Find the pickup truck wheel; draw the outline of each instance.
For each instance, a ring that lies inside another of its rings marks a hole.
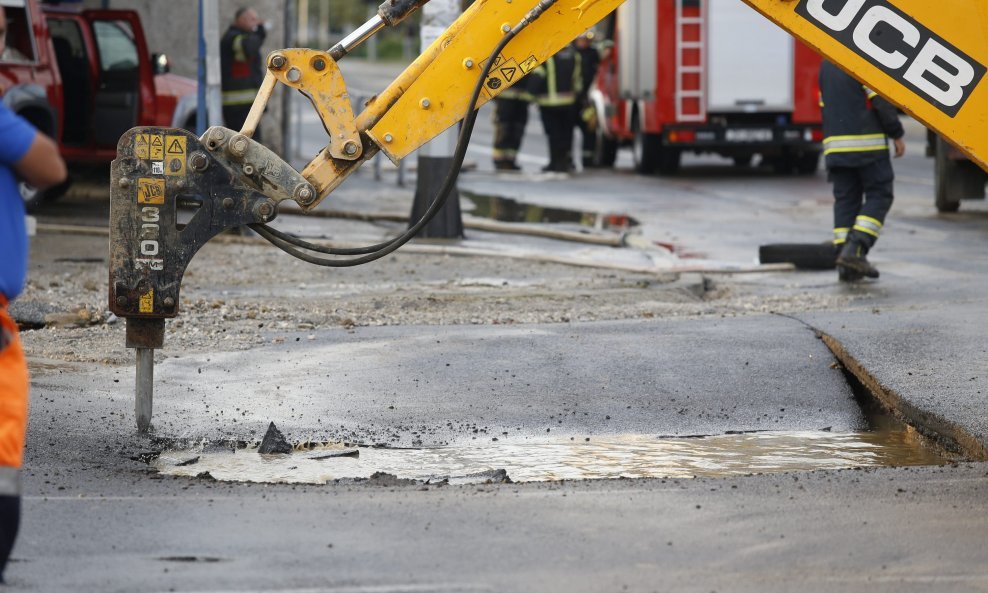
[[[986,173],[979,167],[968,160],[958,160],[950,158],[951,145],[938,136],[935,151],[935,205],[938,211],[947,213],[959,211],[961,199],[983,199],[985,194]]]
[[[36,188],[24,181],[18,181],[18,189],[24,202],[25,208],[28,213],[34,213],[38,211],[45,200],[45,192]]]
[[[71,184],[71,180],[67,180],[60,185],[44,190],[40,190],[24,181],[18,181],[18,189],[24,202],[27,213],[35,213],[39,211],[44,204],[53,202],[64,194]]]

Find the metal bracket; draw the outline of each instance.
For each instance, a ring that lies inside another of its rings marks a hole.
[[[345,82],[337,64],[327,52],[308,49],[284,49],[271,54],[268,59],[268,71],[282,83],[301,92],[310,100],[318,113],[330,140],[327,150],[333,158],[349,161],[359,159],[363,150]]]

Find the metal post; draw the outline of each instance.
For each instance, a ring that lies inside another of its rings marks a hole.
[[[329,47],[330,39],[330,0],[319,0],[319,13],[318,38],[317,47],[324,48]]]
[[[454,125],[418,150],[418,168],[415,193],[410,221],[413,225],[426,210],[438,192],[453,165],[453,156],[458,128]],[[461,12],[459,0],[432,0],[422,9],[421,38],[421,51],[425,51],[456,19]],[[444,206],[436,215],[419,233],[419,237],[446,238],[460,238],[464,237],[462,214],[460,210],[458,191],[454,186]],[[399,170],[399,184],[403,183],[403,172]]]
[[[207,97],[206,62],[206,47],[204,23],[204,0],[199,0],[198,5],[198,52],[197,75],[197,98],[196,121],[196,133],[200,136],[204,133],[207,127]]]
[[[136,390],[135,409],[138,431],[144,433],[149,430],[152,414],[154,363],[154,350],[150,348],[136,348]]]
[[[282,111],[282,134],[284,158],[291,163],[293,150],[288,142],[291,138],[295,143],[301,139],[295,139],[292,128],[292,113],[294,108],[296,92],[286,85],[283,92]],[[297,5],[295,0],[289,0],[285,2],[284,24],[284,47],[292,47],[296,45]]]
[[[220,50],[221,29],[219,13],[219,2],[215,0],[205,0],[202,14],[205,45],[206,106],[207,105],[208,126],[217,126],[223,124],[222,113],[222,76]]]

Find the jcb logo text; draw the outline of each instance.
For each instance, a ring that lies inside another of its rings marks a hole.
[[[985,75],[985,67],[885,0],[800,0],[796,12],[951,117],[955,116]]]

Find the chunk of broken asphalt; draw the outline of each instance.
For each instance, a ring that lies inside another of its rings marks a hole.
[[[309,457],[309,459],[316,460],[323,460],[332,458],[353,457],[359,457],[359,449],[344,449],[344,450],[322,453]]]
[[[291,445],[273,422],[271,422],[259,448],[257,453],[264,454],[287,454],[292,452],[292,447]]]

